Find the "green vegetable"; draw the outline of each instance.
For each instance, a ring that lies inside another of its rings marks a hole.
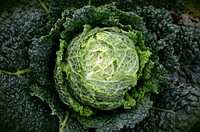
[[[60,49],[57,53],[57,57],[55,75],[56,87],[62,101],[71,108],[70,110],[74,111],[72,115],[79,120],[82,125],[87,128],[96,128],[99,132],[102,128],[106,131],[117,131],[123,128],[124,126],[133,128],[135,124],[143,119],[146,115],[148,110],[152,104],[149,98],[149,93],[153,92],[156,93],[158,87],[163,80],[163,76],[156,77],[150,75],[151,70],[154,69],[160,68],[160,71],[155,74],[164,74],[165,70],[158,63],[156,59],[154,62],[150,60],[151,53],[148,48],[144,46],[144,43],[146,30],[140,17],[132,12],[123,12],[110,5],[106,5],[98,8],[91,6],[86,6],[80,9],[74,10],[73,19],[67,16],[71,10],[68,10],[62,14],[63,18],[57,23],[55,27],[52,31],[52,34],[56,33],[57,27],[63,19],[63,25],[65,29],[61,34]],[[100,113],[106,110],[117,110],[114,115],[100,114]],[[73,38],[69,39],[69,36],[80,30],[84,30]],[[129,20],[120,20],[120,16],[129,16]],[[100,20],[103,22],[99,22],[99,27],[95,27],[94,23]],[[38,94],[39,97],[48,100],[42,94]],[[132,25],[128,24],[130,20],[134,21]],[[85,15],[92,11],[91,16],[87,16]],[[137,118],[130,119],[134,116],[141,115]],[[91,119],[95,122],[88,123]],[[88,19],[93,16],[93,20]],[[108,27],[111,23],[113,27]],[[105,123],[105,128],[101,127]],[[118,123],[122,124],[117,127]],[[113,19],[114,15],[117,19]],[[154,63],[158,64],[154,67]],[[142,101],[144,105],[140,105]],[[121,120],[117,119],[121,116]],[[117,121],[112,123],[113,120]]]
[[[28,1],[20,0],[17,4],[13,0],[5,2],[10,4],[1,4],[0,15],[0,90],[0,127],[2,131],[39,131],[84,132],[95,131],[99,132],[140,131],[189,131],[194,125],[200,121],[200,91],[199,87],[200,49],[200,27],[196,27],[183,24],[181,17],[177,15],[172,17],[171,13],[167,9],[176,11],[179,13],[185,9],[175,5],[181,1],[171,2],[157,1],[126,0],[90,1],[86,0],[78,1],[52,0],[43,1],[39,0],[35,1]],[[164,9],[157,8],[167,7]]]
[[[57,54],[57,69],[56,78],[58,85],[58,90],[61,98],[66,104],[70,104],[76,111],[80,111],[84,116],[84,110],[90,112],[88,108],[85,109],[79,106],[78,102],[85,105],[102,110],[109,110],[124,106],[124,108],[130,108],[136,104],[136,100],[129,96],[128,90],[129,92],[132,86],[134,88],[145,65],[148,61],[151,53],[148,51],[141,51],[137,45],[143,44],[141,32],[131,31],[127,32],[119,29],[117,27],[109,28],[100,28],[90,29],[90,25],[85,25],[84,31],[73,39],[67,48],[67,54],[65,57],[64,48],[68,42],[61,41],[61,49]],[[61,83],[65,83],[69,79],[70,88],[67,88],[66,85],[62,86],[59,85]],[[63,62],[59,62],[62,60],[67,60]],[[59,80],[62,78],[64,80]]]

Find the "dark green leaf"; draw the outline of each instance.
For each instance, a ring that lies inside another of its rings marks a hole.
[[[150,98],[144,98],[136,104],[136,106],[129,110],[119,109],[118,109],[115,111],[103,111],[95,114],[94,116],[92,115],[88,117],[86,117],[78,116],[78,120],[87,128],[95,128],[97,132],[114,132],[122,130],[125,127],[134,128],[137,123],[143,120],[146,116],[148,112],[147,112],[152,105],[152,102],[148,99]]]

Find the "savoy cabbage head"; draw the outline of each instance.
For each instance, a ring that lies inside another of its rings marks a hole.
[[[185,25],[180,17],[173,14],[166,9],[171,9],[176,10],[179,14],[183,9],[178,10],[179,1],[175,2],[168,2],[167,6],[161,2],[136,0],[138,1],[125,0],[91,1],[86,0],[73,2],[73,0],[43,1],[39,0],[30,2],[21,0],[18,4],[11,1],[9,6],[1,8],[0,27],[0,124],[3,131],[49,131],[72,132],[87,132],[94,131],[98,132],[143,131],[189,131],[195,123],[200,122],[200,83],[199,79],[200,61],[200,27]],[[157,9],[164,5],[165,9]]]
[[[129,109],[135,105],[137,99],[130,95],[131,90],[137,85],[137,81],[140,77],[145,66],[149,59],[151,52],[149,51],[144,51],[140,50],[139,46],[144,44],[144,38],[141,32],[133,31],[126,32],[116,27],[110,27],[89,29],[92,28],[88,25],[84,25],[84,31],[73,39],[66,48],[67,42],[65,41],[61,41],[60,46],[60,51],[57,52],[57,71],[55,76],[57,83],[57,88],[59,92],[61,98],[66,104],[70,104],[76,111],[80,111],[82,115],[88,115],[92,112],[87,106],[101,110],[110,110],[115,109],[122,106],[126,109]],[[85,108],[79,108],[82,106],[77,106],[79,101]],[[69,83],[70,87],[67,87]],[[90,113],[83,113],[88,112]]]

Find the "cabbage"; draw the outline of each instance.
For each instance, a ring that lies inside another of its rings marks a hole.
[[[69,97],[74,101],[90,106],[90,107],[102,110],[111,110],[119,107],[124,105],[124,108],[130,108],[135,105],[136,102],[134,98],[129,97],[129,93],[130,89],[134,87],[137,83],[139,76],[139,68],[143,68],[139,64],[139,57],[137,51],[140,49],[135,46],[141,42],[137,41],[143,37],[138,35],[140,32],[135,31],[131,31],[127,32],[120,29],[116,27],[112,27],[98,28],[90,29],[90,25],[85,25],[84,31],[80,34],[74,38],[72,40],[67,48],[67,52],[64,55],[64,59],[67,62],[62,63],[63,67],[62,72],[64,72],[66,77],[66,81],[69,80],[68,82],[71,88],[60,89],[59,86],[60,91],[68,93],[68,96],[61,96],[62,100],[67,101]],[[150,56],[150,52],[139,51],[144,54],[142,56],[147,58],[143,64],[144,65],[148,61]],[[76,104],[71,103],[72,107],[77,110]],[[59,65],[56,67],[59,68]],[[60,59],[58,56],[58,60]]]

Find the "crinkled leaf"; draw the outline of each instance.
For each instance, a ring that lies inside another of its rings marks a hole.
[[[0,66],[0,70],[10,71],[16,71],[19,69],[24,69],[28,67],[28,59],[29,61],[28,54],[28,47],[30,44],[32,40],[31,39],[35,37],[38,37],[45,32],[43,32],[44,28],[43,29],[45,22],[45,15],[42,10],[37,7],[26,6],[20,5],[21,6],[10,9],[10,11],[7,11],[2,14],[0,18],[1,23],[0,24],[0,33],[1,31],[0,40],[0,45],[1,43],[0,50],[0,61],[1,65]]]
[[[182,47],[183,49],[180,56],[180,60],[181,66],[180,64],[179,78],[184,82],[190,83],[193,85],[198,85],[199,89],[200,87],[200,49],[200,27],[197,27],[187,26],[182,28],[182,32],[183,32],[180,36],[179,40],[182,45],[183,45]]]
[[[131,109],[127,110],[122,109],[118,109],[115,111],[103,111],[95,114],[88,117],[78,116],[78,119],[84,127],[88,128],[92,128],[96,129],[97,132],[113,132],[122,130],[125,127],[134,128],[136,124],[144,119],[147,115],[149,108],[151,108],[152,104],[152,102],[148,99],[150,98],[144,98],[136,104],[136,106]],[[75,116],[77,116],[76,114]]]
[[[6,130],[7,131],[14,131],[18,132],[25,131],[57,131],[58,127],[57,118],[54,117],[50,115],[50,113],[49,109],[46,104],[37,99],[34,98],[29,95],[29,82],[28,75],[12,75],[0,72],[0,77],[0,116],[1,128]]]
[[[200,116],[200,89],[197,87],[192,87],[187,84],[182,83],[177,81],[170,83],[167,88],[166,88],[156,96],[155,96],[154,100],[153,98],[154,104],[147,118],[138,125],[134,130],[135,131],[173,131],[171,132],[178,131],[186,131],[188,130],[199,120]]]
[[[29,95],[29,79],[30,75],[28,50],[33,38],[37,38],[43,34],[45,30],[46,16],[40,6],[33,2],[29,4],[20,4],[12,8],[8,8],[5,12],[1,14],[0,21],[1,21],[0,26],[0,64],[1,62],[0,69],[0,120],[2,129],[8,131],[57,131],[58,127],[57,118],[51,115],[47,104]]]

